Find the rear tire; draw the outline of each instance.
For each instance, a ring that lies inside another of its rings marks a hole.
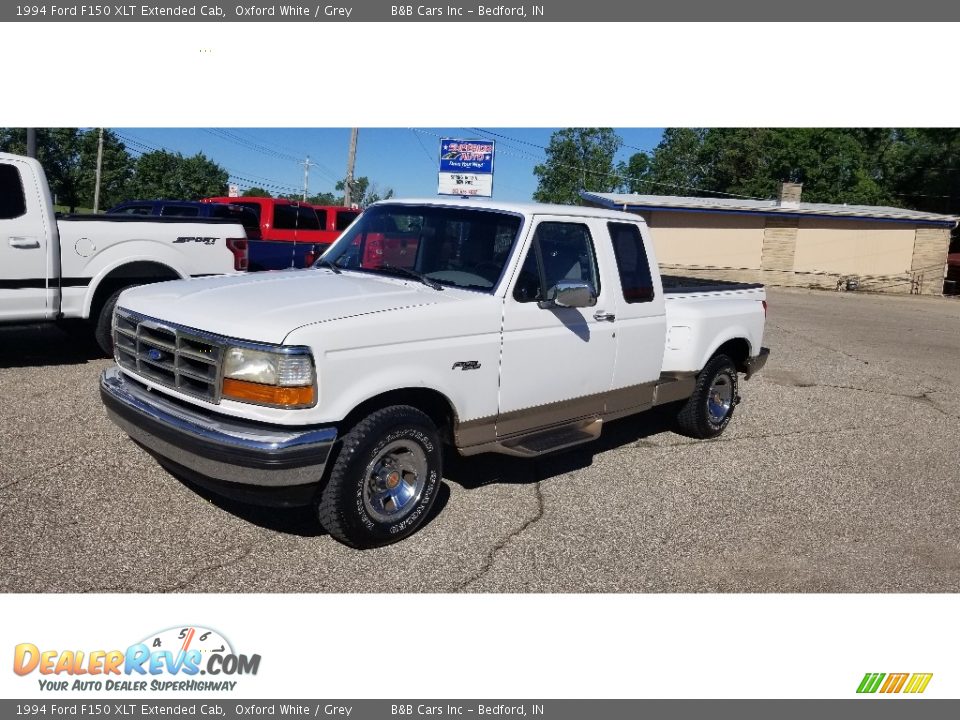
[[[106,357],[112,356],[113,352],[112,323],[112,318],[117,302],[119,296],[127,287],[119,289],[112,293],[100,307],[94,322],[93,334],[97,345]]]
[[[432,420],[422,412],[411,406],[391,406],[372,413],[358,423],[344,435],[329,478],[317,501],[317,513],[320,524],[332,537],[352,547],[364,549],[391,544],[411,535],[421,527],[436,499],[442,478],[442,451],[438,432]]]
[[[719,436],[730,422],[734,409],[739,401],[737,369],[733,361],[726,355],[718,354],[709,361],[698,376],[694,392],[681,409],[677,417],[678,430],[683,434],[698,439],[706,439]]]

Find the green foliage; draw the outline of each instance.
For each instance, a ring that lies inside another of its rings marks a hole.
[[[99,203],[99,211],[104,211],[125,200],[131,199],[129,184],[134,172],[134,163],[125,146],[112,131],[104,129],[103,138],[103,150],[101,168],[101,181]],[[95,129],[80,134],[77,174],[77,187],[80,205],[92,208],[95,192],[96,169],[99,135],[99,130]]]
[[[534,167],[534,173],[538,179],[538,185],[533,197],[537,202],[580,204],[580,190],[607,192],[617,190],[621,184],[621,179],[614,165],[614,159],[622,144],[620,137],[611,128],[567,128],[553,133],[546,151],[547,161]]]
[[[380,190],[376,183],[371,182],[367,176],[354,177],[352,188],[351,197],[351,203],[359,206],[362,208],[380,200],[392,198],[394,194],[393,188],[387,188],[384,190]],[[336,184],[335,189],[342,192],[346,187],[346,179],[340,181]],[[329,204],[339,205],[343,205],[345,197],[342,195],[337,198],[337,202]]]
[[[723,128],[700,130],[668,129],[653,154],[639,153],[620,165],[626,191],[642,193],[680,195],[714,195],[722,193],[764,199],[775,199],[780,181],[803,182],[803,201],[812,202],[902,206],[925,211],[960,214],[960,129],[808,128]]]
[[[262,188],[256,187],[251,187],[242,193],[241,197],[249,197],[272,198],[273,196],[269,191]]]
[[[37,158],[43,166],[52,192],[58,202],[72,208],[79,204],[77,183],[78,179],[80,131],[73,128],[37,128]],[[5,128],[0,131],[0,151],[22,154],[26,154],[26,128]]]
[[[227,195],[228,175],[227,171],[201,153],[186,158],[182,154],[163,151],[154,151],[142,155],[137,160],[132,183],[132,194],[138,198],[161,199],[198,200],[204,197]]]

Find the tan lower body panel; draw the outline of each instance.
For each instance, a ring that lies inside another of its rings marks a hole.
[[[695,384],[695,373],[664,375],[657,381],[505,413],[501,415],[457,423],[454,432],[456,445],[462,455],[472,455],[486,452],[496,452],[513,455],[534,456],[589,441],[598,438],[603,422],[642,412],[654,406],[685,399],[691,395]]]

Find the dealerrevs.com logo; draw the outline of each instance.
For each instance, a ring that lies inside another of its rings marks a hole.
[[[15,645],[13,669],[17,675],[26,677],[36,674],[40,689],[46,691],[233,691],[238,683],[237,677],[257,674],[261,660],[260,654],[242,654],[235,652],[231,643],[217,631],[199,626],[172,627],[152,634],[124,649],[62,650],[41,648],[31,642]]]

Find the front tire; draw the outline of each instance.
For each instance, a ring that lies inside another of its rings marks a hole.
[[[94,324],[93,332],[96,343],[105,356],[108,357],[113,355],[112,318],[120,294],[127,288],[123,287],[113,292],[100,307],[95,319]]]
[[[364,549],[387,545],[409,536],[422,526],[437,496],[442,476],[442,453],[437,428],[428,416],[411,406],[392,406],[374,412],[355,425],[344,436],[328,481],[318,498],[317,511],[320,524],[334,538],[353,547]]]
[[[735,407],[739,401],[738,388],[738,378],[736,366],[728,356],[721,354],[712,357],[698,376],[694,391],[677,416],[677,423],[682,434],[699,439],[707,439],[719,436],[730,422]]]

